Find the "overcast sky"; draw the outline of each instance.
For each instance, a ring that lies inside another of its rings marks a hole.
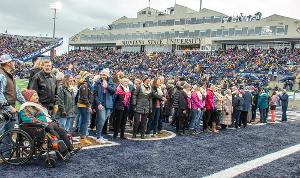
[[[60,0],[63,6],[63,7],[57,14],[57,21],[56,36],[63,37],[65,41],[64,46],[59,49],[59,53],[61,53],[67,49],[67,39],[71,36],[86,28],[99,27],[105,27],[113,21],[123,16],[132,17],[136,17],[136,12],[148,6],[148,0]],[[55,0],[0,0],[0,33],[3,33],[7,30],[9,34],[43,36],[47,35],[52,37],[53,23],[53,10],[49,9],[49,4],[56,2]],[[245,14],[253,14],[259,11],[266,17],[273,14],[277,14],[299,19],[300,19],[300,13],[299,9],[300,5],[300,0],[203,0],[203,7],[221,12],[230,15],[237,15],[242,12]],[[162,11],[174,5],[175,0],[151,0],[151,7]],[[177,0],[177,4],[186,6],[195,10],[199,10],[200,0]]]

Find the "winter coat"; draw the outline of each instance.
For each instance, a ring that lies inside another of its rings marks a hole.
[[[167,100],[165,104],[164,111],[164,113],[162,113],[166,116],[170,116],[171,115],[172,107],[173,96],[174,94],[173,92],[175,91],[175,87],[172,85],[168,85],[170,86],[167,86],[166,98]]]
[[[248,91],[247,91],[243,94],[244,104],[243,102],[243,107],[242,111],[244,111],[248,112],[249,111],[252,104],[252,96],[250,92]]]
[[[267,109],[268,107],[268,98],[269,96],[265,93],[263,93],[259,96],[258,101],[258,108],[261,109]]]
[[[46,106],[53,105],[57,102],[58,98],[58,83],[54,75],[52,74],[48,75],[43,71],[41,71],[37,73],[33,78],[30,85],[30,89],[34,90],[38,93],[39,99],[39,101],[41,104]]]
[[[76,97],[77,99],[77,107],[88,107],[92,106],[94,99],[93,94],[87,83],[83,83],[81,84],[80,84],[78,93]]]
[[[103,84],[102,80],[99,80],[95,83],[94,88],[94,93],[95,103],[96,107],[101,104],[103,106],[107,109],[113,109],[113,95],[115,94],[116,88],[116,84],[114,83],[113,82],[111,78],[109,78],[107,82],[107,86],[105,94],[104,91]]]
[[[222,124],[227,125],[231,125],[232,123],[232,117],[233,109],[232,100],[232,96],[226,95],[223,97],[222,115],[221,125]]]
[[[58,90],[58,111],[56,115],[56,116],[60,118],[65,117],[75,117],[75,96],[73,92],[74,91],[70,91],[64,86],[60,86]],[[67,113],[66,114],[64,117],[63,113]]]
[[[269,106],[271,107],[272,106],[276,106],[279,99],[280,98],[276,95],[273,95],[270,100]]]
[[[259,95],[257,94],[259,93],[255,92],[253,93],[252,106],[255,108],[257,108]]]
[[[129,90],[127,93],[121,85],[119,85],[116,90],[114,102],[114,109],[119,110],[125,111],[123,110],[128,109],[129,109],[131,95],[131,91]]]
[[[191,109],[189,107],[189,104],[187,98],[188,97],[186,93],[182,90],[181,92],[180,90],[179,97],[179,105],[178,110],[180,111],[187,110]]]
[[[203,105],[202,98],[200,99],[197,93],[198,92],[193,92],[192,96],[191,100],[192,98],[192,109],[195,110],[200,109],[198,108],[202,109],[204,106]]]
[[[132,95],[132,105],[133,109],[136,113],[145,114],[149,114],[152,110],[152,99],[151,86],[149,89],[150,91],[147,95],[147,93],[142,91],[142,87],[140,86],[134,90],[134,91]]]
[[[157,106],[156,105],[158,101],[160,104],[160,108],[162,108],[162,105],[163,95],[159,95],[158,92],[157,88],[156,87],[152,87],[152,109],[155,109]]]
[[[235,110],[242,111],[243,107],[244,100],[243,97],[241,97],[237,95],[236,94],[233,98],[232,105],[233,105],[233,109]]]
[[[172,102],[171,100],[172,104],[172,108],[174,108],[178,109],[179,101],[179,96],[180,92],[184,89],[180,86],[176,86],[172,92],[173,93],[171,99],[172,97]]]
[[[279,97],[281,101],[282,109],[287,110],[288,106],[288,103],[289,97],[287,93],[283,93],[282,95],[279,95]]]
[[[212,90],[210,88],[209,90],[208,88],[206,97],[205,102],[206,111],[207,110],[214,110],[214,95]]]

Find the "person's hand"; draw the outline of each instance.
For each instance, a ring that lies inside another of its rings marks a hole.
[[[100,103],[98,106],[98,110],[100,111],[104,108],[103,107]]]
[[[167,101],[168,100],[164,97],[163,96],[163,101]]]
[[[11,111],[12,113],[16,113],[17,112],[16,108],[12,107],[11,106]]]
[[[186,114],[188,112],[185,110],[184,109],[183,114]]]

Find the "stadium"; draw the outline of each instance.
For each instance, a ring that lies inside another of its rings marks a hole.
[[[34,0],[21,1],[15,0],[3,0],[0,4],[0,98],[0,178],[25,177],[43,178],[104,177],[136,178],[169,177],[241,178],[266,177],[300,178],[300,19],[297,9],[300,3],[292,0],[281,2],[270,0],[259,1],[219,0],[206,1],[208,8],[202,8],[202,0],[200,0],[200,11],[194,10],[197,3],[193,0],[182,0],[182,5],[168,1],[154,0],[145,8],[145,3],[139,0],[82,1],[78,0],[57,2]],[[107,25],[107,27],[80,30],[86,27],[100,25]],[[240,10],[250,13],[236,13]],[[157,10],[165,7],[170,7],[165,10]],[[49,36],[49,30],[53,35]]]
[[[168,52],[184,50],[210,51],[220,49],[228,49],[236,47],[243,49],[259,48],[264,49],[272,48],[277,49],[292,48],[290,49],[299,48],[300,20],[286,17],[275,14],[264,18],[260,12],[252,15],[247,15],[242,13],[235,16],[231,16],[205,8],[197,11],[175,3],[175,6],[168,8],[164,11],[160,11],[149,7],[143,9],[137,12],[137,18],[131,18],[124,16],[116,20],[106,28],[98,29],[96,28],[83,30],[69,39],[69,43],[70,49],[86,49],[112,47],[130,52]]]

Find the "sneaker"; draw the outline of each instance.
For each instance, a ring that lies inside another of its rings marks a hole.
[[[96,141],[101,144],[105,144],[107,142],[101,138],[97,139]]]
[[[103,138],[105,137],[101,137],[99,138],[105,141],[108,141],[108,139]]]

